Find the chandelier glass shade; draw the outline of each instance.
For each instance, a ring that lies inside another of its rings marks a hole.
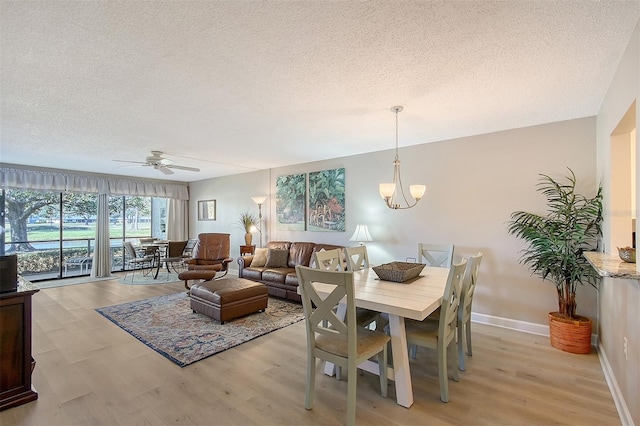
[[[423,196],[426,190],[426,185],[410,185],[409,189],[413,202],[409,202],[405,194],[402,185],[400,169],[400,162],[398,152],[398,113],[403,110],[403,106],[395,106],[390,109],[396,116],[396,135],[395,158],[393,163],[394,167],[394,175],[392,183],[379,183],[379,191],[380,195],[385,201],[388,208],[395,209],[406,209],[414,207]],[[404,204],[399,203],[404,202]]]

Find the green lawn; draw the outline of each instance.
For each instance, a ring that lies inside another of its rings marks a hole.
[[[29,241],[56,241],[60,239],[60,232],[57,224],[28,224],[28,237]],[[86,225],[73,223],[73,224],[63,224],[63,240],[74,239],[91,239],[95,238],[95,224]],[[140,223],[137,230],[126,229],[126,233],[127,237],[146,237],[151,236],[151,223]],[[110,228],[110,238],[122,237],[123,233],[122,225],[112,225]],[[7,226],[6,239],[5,243],[10,243],[10,227]]]

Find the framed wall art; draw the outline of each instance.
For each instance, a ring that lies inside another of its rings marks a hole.
[[[203,200],[198,202],[198,221],[212,221],[216,220],[216,200]]]
[[[345,168],[338,168],[309,173],[309,200],[308,231],[328,231],[345,232]]]
[[[306,184],[306,173],[300,174],[285,175],[276,177],[276,229],[281,230],[306,230],[305,214]]]

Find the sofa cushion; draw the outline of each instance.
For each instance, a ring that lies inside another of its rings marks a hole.
[[[287,268],[288,261],[289,255],[289,250],[283,249],[269,249],[268,252],[266,261],[265,266],[267,268]]]
[[[263,271],[262,276],[262,280],[265,281],[281,284],[284,284],[287,274],[291,272],[291,268],[275,268],[273,269],[267,269]]]
[[[290,247],[289,254],[288,267],[293,268],[298,265],[309,266],[309,265],[314,248],[317,244],[310,242],[293,242]]]
[[[243,273],[243,278],[255,280],[259,281],[262,280],[262,272],[266,269],[263,267],[247,267],[249,268],[244,268]]]
[[[286,274],[285,283],[288,286],[292,286],[297,287],[299,284],[296,272],[295,271],[293,272]]]
[[[256,248],[255,251],[253,259],[250,266],[255,267],[261,267],[265,266],[267,259],[268,248]]]

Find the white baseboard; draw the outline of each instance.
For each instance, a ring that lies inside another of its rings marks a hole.
[[[598,336],[592,333],[591,339],[592,345],[596,347],[603,372],[618,412],[621,422],[623,426],[634,426],[633,420],[627,406],[616,380],[603,348],[599,343]],[[516,320],[484,314],[472,313],[471,318],[472,322],[490,325],[527,333],[545,336],[549,336],[549,326],[545,325]]]
[[[543,336],[549,336],[549,326],[547,325],[540,324],[500,317],[490,315],[475,313],[472,312],[471,317],[472,322],[475,322],[504,328]],[[597,335],[592,333],[591,338],[591,345],[597,347],[598,341]]]
[[[619,415],[621,422],[623,426],[633,426],[634,423],[621,391],[618,385],[614,374],[602,345],[598,345],[597,349],[601,366]]]
[[[549,326],[506,318],[483,314],[475,313],[472,312],[471,317],[472,322],[491,325],[503,328],[544,336],[549,336]]]

